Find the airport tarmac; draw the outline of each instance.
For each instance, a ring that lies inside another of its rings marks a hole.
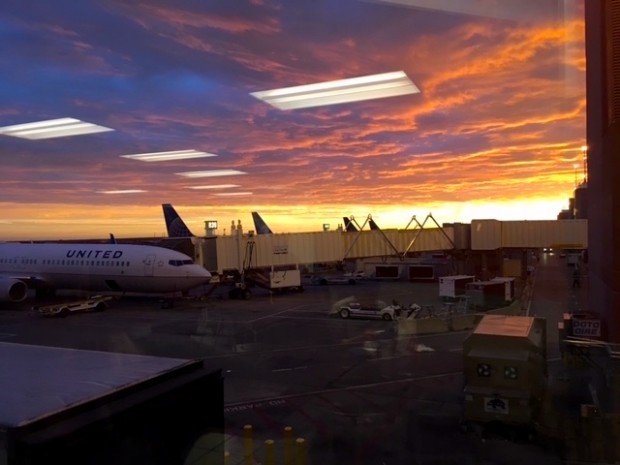
[[[228,300],[226,286],[216,290],[208,299],[179,301],[173,308],[163,309],[156,298],[126,298],[112,303],[106,312],[70,315],[66,318],[43,318],[28,310],[29,305],[3,305],[0,314],[0,341],[172,357],[205,359],[208,367],[222,370],[225,382],[226,449],[230,451],[232,463],[243,463],[242,450],[243,425],[253,425],[257,461],[263,461],[265,439],[276,440],[276,454],[281,457],[283,428],[291,425],[294,436],[306,439],[308,464],[389,464],[412,463],[423,464],[562,463],[557,455],[538,444],[510,441],[502,437],[482,437],[461,431],[459,425],[462,409],[462,343],[468,331],[439,334],[399,336],[393,321],[344,320],[327,316],[332,306],[344,298],[368,301],[377,300],[440,306],[437,283],[363,281],[355,285],[309,286],[301,293],[272,296],[258,289],[249,301]],[[580,298],[570,288],[570,273],[560,258],[545,255],[537,268],[530,313],[548,317],[551,363],[557,363],[557,339],[552,333],[565,309]]]

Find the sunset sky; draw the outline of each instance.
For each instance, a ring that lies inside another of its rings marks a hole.
[[[485,218],[510,219],[552,219],[567,205],[576,181],[581,181],[585,123],[585,73],[583,0],[519,0],[519,13],[536,6],[532,14],[483,15],[485,0],[471,0],[472,10],[451,10],[449,0],[438,10],[403,5],[407,0],[390,2],[355,0],[155,0],[130,2],[118,0],[61,0],[30,2],[6,0],[0,12],[0,127],[67,116],[111,128],[111,132],[31,141],[0,134],[2,169],[0,180],[0,240],[79,238],[155,236],[165,234],[161,203],[172,203],[197,235],[203,233],[203,220],[219,219],[221,234],[229,230],[231,220],[241,219],[245,229],[252,229],[250,211],[257,210],[275,232],[315,231],[328,222],[334,230],[344,216],[373,217],[382,228],[404,228],[413,214],[422,219],[430,211],[440,223]],[[422,92],[417,94],[282,112],[251,96],[251,92],[402,70]],[[152,163],[128,159],[119,155],[191,149],[217,154],[212,158]],[[246,175],[190,180],[174,173],[210,169],[241,169]],[[197,190],[190,186],[232,184],[240,187]],[[102,191],[131,189],[145,191],[131,194],[106,194]]]

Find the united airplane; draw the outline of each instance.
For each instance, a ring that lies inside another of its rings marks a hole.
[[[106,291],[148,293],[169,293],[183,291],[207,283],[212,275],[186,255],[166,248],[145,245],[123,244],[68,244],[46,243],[39,244],[21,243],[1,243],[0,248],[0,300],[17,302],[26,299],[28,288],[44,292],[59,289],[75,289],[93,291]]]

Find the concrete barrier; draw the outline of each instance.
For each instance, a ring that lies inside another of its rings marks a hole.
[[[398,335],[404,335],[436,333],[448,332],[449,330],[447,322],[440,318],[432,317],[426,318],[408,320],[402,320],[398,321]]]
[[[487,311],[486,314],[504,315],[521,316],[525,314],[522,308],[521,301],[520,299],[515,299],[511,304],[505,307],[500,308]]]
[[[523,315],[524,313],[521,307],[521,301],[517,299],[507,306],[482,313],[478,313],[460,314],[443,317],[432,317],[397,321],[397,327],[398,335],[402,336],[420,334],[428,334],[443,333],[453,331],[461,331],[473,329],[484,314],[512,315]]]
[[[459,315],[453,316],[449,322],[449,326],[452,331],[461,331],[471,329],[473,329],[482,316],[479,314],[467,314],[465,315]]]

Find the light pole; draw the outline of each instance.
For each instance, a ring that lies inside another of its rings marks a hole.
[[[583,184],[587,183],[587,156],[588,146],[584,144],[581,148],[583,159]]]

